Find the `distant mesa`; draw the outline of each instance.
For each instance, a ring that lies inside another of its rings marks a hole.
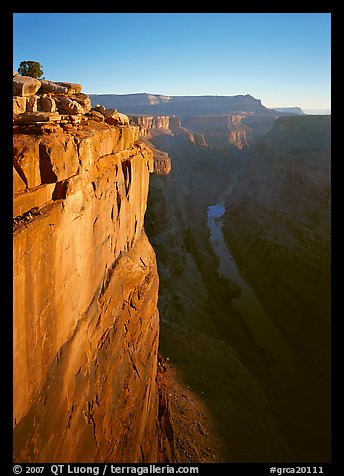
[[[300,115],[305,115],[305,112],[299,107],[279,107],[277,108],[275,107],[270,109],[273,111],[275,111],[287,114]]]
[[[225,96],[214,96],[210,95],[198,96],[171,96],[143,93],[117,95],[119,94],[89,94],[92,105],[101,104],[108,108],[115,107],[127,114],[160,115],[172,116],[176,115],[182,118],[187,116],[200,115],[212,115],[236,113],[242,112],[272,116],[276,113],[262,105],[261,101],[248,94],[247,95]]]

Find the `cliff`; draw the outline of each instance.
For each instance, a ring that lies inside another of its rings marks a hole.
[[[19,102],[23,107],[14,110],[14,233],[13,237],[14,311],[14,460],[20,462],[140,462],[157,461],[159,448],[165,445],[161,425],[157,376],[158,363],[159,319],[157,304],[159,283],[155,255],[145,233],[144,224],[150,174],[154,168],[152,152],[138,137],[138,128],[118,115],[105,116],[86,107],[87,112],[76,106],[67,113],[66,108],[77,102],[75,89],[49,82],[50,93],[43,93],[39,83],[30,89],[23,87],[31,81],[17,78],[14,102],[16,108]],[[39,111],[43,99],[47,99],[54,111]],[[26,110],[31,98],[33,111]]]
[[[154,170],[157,175],[168,175],[171,170],[171,159],[166,151],[161,149],[170,143],[177,143],[181,146],[188,146],[192,145],[206,147],[207,145],[203,135],[186,128],[182,126],[179,117],[173,116],[142,116],[134,114],[130,116],[132,123],[138,126],[140,138],[147,143],[153,152],[154,164]],[[154,145],[155,139],[160,146]]]
[[[135,114],[129,115],[133,122],[133,123],[139,126],[139,132],[140,136],[150,139],[160,135],[170,136],[173,141],[177,141],[182,144],[189,145],[194,145],[206,147],[207,144],[202,134],[182,126],[180,118],[176,116],[142,116]]]
[[[183,119],[183,122],[178,116],[143,116],[131,114],[130,117],[134,124],[139,126],[140,136],[149,140],[151,145],[154,142],[160,144],[162,149],[169,148],[172,143],[178,143],[180,147],[200,146],[212,148],[218,152],[228,156],[232,152],[238,150],[248,149],[252,143],[252,129],[246,125],[242,123],[242,119],[246,118],[247,114],[190,116]],[[160,154],[164,152],[160,150]]]
[[[246,117],[247,114],[232,114],[228,115],[218,115],[190,116],[183,121],[184,125],[192,130],[202,134],[207,144],[220,152],[225,152],[229,150],[231,146],[241,150],[249,147],[252,141],[252,131],[250,127],[242,123],[242,119]]]

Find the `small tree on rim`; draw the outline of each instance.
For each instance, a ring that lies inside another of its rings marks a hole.
[[[36,79],[40,78],[43,74],[42,66],[41,66],[39,62],[33,61],[22,61],[17,71],[22,76],[29,76]]]

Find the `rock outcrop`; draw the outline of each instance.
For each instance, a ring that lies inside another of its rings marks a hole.
[[[144,222],[150,174],[154,168],[152,152],[138,137],[138,127],[128,124],[123,114],[114,125],[99,121],[73,107],[74,102],[87,111],[87,99],[78,86],[60,83],[68,92],[38,92],[37,105],[44,99],[55,101],[58,112],[25,111],[19,114],[15,111],[13,175],[14,193],[14,260],[13,264],[14,280],[14,460],[20,462],[156,462],[159,458],[159,395],[157,385],[159,318],[157,304],[159,283],[155,255],[144,231]]]

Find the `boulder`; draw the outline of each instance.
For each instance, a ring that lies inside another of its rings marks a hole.
[[[42,82],[36,79],[26,76],[13,76],[13,96],[23,96],[27,97],[34,96],[40,87]]]
[[[45,112],[55,112],[56,110],[56,102],[54,98],[47,95],[45,95],[39,100],[39,104],[38,106],[40,111]]]
[[[60,85],[66,88],[67,90],[67,94],[69,95],[81,93],[82,87],[80,84],[67,82],[57,82],[56,84]]]
[[[106,109],[105,112],[106,122],[112,125],[118,125],[116,124],[123,125],[128,125],[130,124],[129,117],[126,115],[122,113],[117,112],[117,109],[111,108],[113,109]]]
[[[118,120],[119,124],[124,125],[129,125],[130,121],[129,122],[129,117],[126,115],[122,113],[117,113],[118,117]]]
[[[66,87],[64,87],[58,83],[53,82],[48,80],[41,80],[41,85],[40,92],[48,92],[60,94],[67,94],[68,90]]]
[[[104,115],[100,112],[93,109],[86,115],[89,117],[89,118],[98,122],[104,122]]]
[[[27,99],[26,97],[18,96],[14,96],[13,99],[13,115],[17,115],[22,113],[26,111],[26,103]]]
[[[91,109],[98,112],[99,112],[105,116],[106,114],[106,108],[102,105],[97,105]]]
[[[83,108],[85,113],[90,111],[92,106],[91,105],[91,101],[88,95],[84,93],[76,93],[71,96],[70,95],[70,99],[74,100],[80,104]]]
[[[37,112],[38,108],[38,104],[39,96],[35,95],[28,98],[27,97],[26,106],[26,111],[29,112]]]
[[[109,108],[111,109],[105,109],[105,115],[106,117],[109,116],[113,115],[115,112],[117,115],[117,109],[113,108]]]
[[[67,97],[60,96],[57,98],[58,108],[59,112],[63,113],[72,114],[84,114],[84,108],[76,101]]]
[[[118,124],[118,114],[116,109],[106,109],[105,112],[106,122],[110,124],[110,125],[114,125]]]

